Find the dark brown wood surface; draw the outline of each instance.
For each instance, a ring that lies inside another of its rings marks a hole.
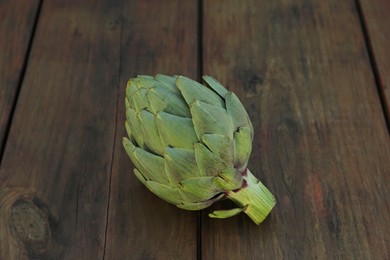
[[[374,64],[375,73],[377,74],[377,79],[386,113],[387,119],[390,125],[390,25],[390,1],[384,0],[359,0],[361,11],[363,16],[363,20],[367,36],[369,47],[372,52],[372,57]]]
[[[390,25],[386,15],[386,1],[348,1],[283,0],[261,1],[208,0],[190,1],[52,0],[39,2],[0,1],[0,141],[11,121],[0,166],[0,259],[206,259],[390,259],[389,239],[390,229],[390,143],[385,118],[387,68],[386,57],[390,39],[381,37]],[[184,211],[166,203],[148,191],[133,175],[133,166],[122,147],[125,115],[124,102],[126,81],[136,74],[182,74],[198,80],[203,73],[213,76],[239,96],[250,114],[255,128],[253,151],[249,165],[251,170],[275,195],[278,203],[267,219],[257,227],[245,214],[222,220],[210,219],[206,215],[214,209],[231,207],[228,202],[221,202],[200,212]],[[28,40],[33,37],[30,54]],[[10,42],[3,40],[3,34],[10,38]],[[34,14],[39,15],[35,26]],[[27,66],[24,74],[23,60]]]
[[[11,116],[12,110],[16,99],[19,86],[22,80],[23,71],[30,40],[36,15],[38,10],[39,0],[26,1],[20,0],[4,0],[0,2],[0,157],[2,153],[6,134]]]
[[[197,213],[181,210],[161,200],[140,183],[133,173],[133,166],[126,153],[123,152],[122,139],[126,134],[124,127],[125,116],[124,103],[126,82],[130,77],[134,77],[138,74],[154,75],[160,73],[171,75],[176,74],[185,75],[192,78],[198,78],[198,64],[197,5],[195,1],[183,1],[179,0],[169,1],[153,0],[147,4],[142,1],[135,1],[124,4],[122,8],[122,35],[120,48],[121,52],[120,65],[121,69],[119,99],[117,107],[117,126],[111,182],[111,195],[110,200],[106,250],[106,259],[196,259],[197,253]]]
[[[254,1],[209,1],[204,3],[204,73],[214,75],[240,96],[249,111],[256,130],[253,151],[249,167],[270,189],[276,195],[277,205],[263,224],[257,227],[244,216],[218,221],[203,217],[202,222],[202,259],[389,259],[390,207],[389,203],[390,171],[390,150],[389,139],[354,1]]]
[[[117,24],[121,8],[117,1],[73,1],[44,1],[42,8],[26,72],[2,161],[0,172],[0,226],[1,246],[0,259],[101,259],[104,253],[109,184],[116,123],[115,116],[119,85],[119,71],[120,49],[112,47],[120,45],[120,28]]]

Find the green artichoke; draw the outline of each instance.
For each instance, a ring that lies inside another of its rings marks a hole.
[[[171,76],[161,75],[151,76],[141,75],[128,81],[126,91],[126,120],[125,125],[128,137],[123,138],[123,144],[126,151],[136,168],[134,172],[136,177],[149,189],[155,194],[166,201],[186,210],[198,210],[206,208],[215,202],[227,197],[239,206],[233,209],[215,211],[208,216],[215,218],[226,218],[237,214],[243,211],[257,224],[261,223],[275,205],[275,199],[269,191],[247,168],[248,160],[252,149],[253,129],[250,119],[245,109],[235,94],[225,89],[221,84],[211,77],[203,76],[204,85],[183,76]]]

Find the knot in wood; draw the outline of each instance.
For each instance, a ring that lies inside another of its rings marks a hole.
[[[36,205],[31,201],[19,200],[12,205],[10,219],[10,224],[19,240],[23,243],[28,247],[34,251],[39,251],[43,250],[50,244],[51,236],[47,213]]]

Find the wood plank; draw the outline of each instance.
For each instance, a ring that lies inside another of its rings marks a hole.
[[[205,214],[202,220],[202,259],[389,259],[390,207],[390,151],[389,138],[368,57],[355,2],[334,0],[318,1],[313,0],[237,1],[209,1],[204,2],[204,73],[214,76],[238,94],[248,109],[256,130],[253,149],[249,167],[276,196],[277,205],[265,221],[258,227],[245,215],[223,220],[209,219]]]
[[[115,132],[115,117],[119,76],[119,48],[114,48],[120,44],[120,5],[118,1],[76,0],[67,1],[44,1],[24,81],[0,170],[0,259],[102,259],[104,248],[110,174]]]
[[[0,156],[1,156],[5,140],[6,130],[10,121],[12,108],[16,98],[17,92],[21,79],[23,68],[25,61],[29,42],[32,34],[35,18],[38,12],[39,0],[28,1],[18,0],[5,0],[0,2],[0,15],[1,19],[0,26]]]
[[[141,74],[153,75],[160,73],[171,75],[180,74],[193,78],[197,78],[197,41],[197,1],[182,1],[178,0],[162,1],[155,0],[153,1],[129,1],[124,4],[122,13],[123,17],[122,32],[120,86],[118,110],[117,132],[112,173],[106,255],[106,259],[196,259],[197,249],[197,213],[181,210],[172,205],[165,202],[153,194],[137,180],[133,173],[133,165],[124,150],[122,144],[122,137],[126,135],[124,130],[125,110],[124,100],[126,83],[129,78]]]
[[[387,117],[388,122],[390,122],[390,49],[390,1],[382,0],[359,0],[362,13],[364,17],[364,21],[368,36],[378,75],[379,85]]]

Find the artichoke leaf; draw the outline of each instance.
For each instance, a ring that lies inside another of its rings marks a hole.
[[[200,100],[209,104],[215,105],[220,107],[224,107],[224,103],[222,98],[216,93],[212,90],[197,82],[193,80],[183,76],[179,76],[176,81],[176,84],[188,105],[189,105],[196,100]]]
[[[139,78],[143,80],[152,80],[155,78],[153,76],[147,75],[137,75],[137,78]]]
[[[176,77],[168,76],[167,75],[157,74],[155,77],[155,79],[167,88],[173,92],[177,94],[180,94],[180,92],[178,88],[177,88],[175,83],[176,81]]]
[[[186,201],[190,201],[195,202],[207,200],[213,197],[217,194],[221,192],[221,191],[216,188],[214,184],[213,179],[214,177],[210,176],[206,176],[204,177],[200,177],[185,179],[180,182],[179,188],[181,189],[183,196],[186,200]]]
[[[148,174],[148,170],[143,167],[138,160],[134,153],[137,147],[127,138],[123,138],[123,146],[126,152],[135,166],[141,174],[142,175],[144,179],[149,180],[151,180],[150,179],[152,175],[150,174]],[[138,174],[135,175],[138,177],[140,177],[136,175]]]
[[[224,170],[217,175],[219,176],[214,177],[213,181],[215,185],[218,189],[226,191],[230,191],[238,189],[242,187],[242,181],[243,183],[242,175],[233,167]]]
[[[125,127],[127,135],[132,142],[134,139],[133,135],[131,134],[131,130],[128,122],[126,119],[125,123]]]
[[[208,207],[225,196],[224,194],[221,194],[211,199],[206,201],[196,202],[182,202],[182,204],[175,205],[178,207],[187,210],[200,210]]]
[[[160,111],[164,111],[168,105],[166,101],[159,95],[154,91],[148,91],[147,93],[147,97],[149,101],[149,106],[154,114],[158,113]]]
[[[139,88],[130,98],[134,99],[133,100],[134,106],[136,111],[138,112],[144,109],[148,109],[149,107],[149,100],[148,100],[146,95],[148,91],[146,88]]]
[[[144,177],[149,180],[155,181],[160,183],[167,184],[169,183],[169,180],[166,173],[165,174],[164,163],[164,158],[161,157],[148,152],[140,148],[136,147],[133,153],[137,163],[138,164],[142,167],[137,167]]]
[[[124,137],[122,139],[122,143],[125,150],[129,157],[132,159],[134,151],[135,151],[136,147],[128,138]]]
[[[138,89],[137,87],[134,79],[130,79],[127,83],[126,90],[126,97],[129,98],[134,95],[134,94],[137,90]]]
[[[253,127],[251,121],[247,112],[242,104],[236,95],[232,92],[229,92],[225,95],[226,109],[235,130],[240,127],[247,127],[251,129],[252,135],[253,138]]]
[[[172,183],[179,183],[182,179],[192,178],[200,176],[200,174],[197,163],[195,159],[195,154],[194,150],[178,148],[171,148],[169,147],[165,149],[164,160],[165,158],[165,169],[169,177],[172,181]]]
[[[195,143],[197,144],[194,144],[195,156],[196,162],[199,168],[200,174],[202,176],[215,176],[219,173],[225,169],[229,167],[229,162],[224,161],[202,144],[199,143]]]
[[[235,164],[239,170],[244,170],[247,165],[252,149],[252,139],[251,134],[252,132],[250,128],[246,127],[240,127],[234,134],[234,142]]]
[[[154,81],[153,77],[145,78],[145,76],[138,76],[136,79],[136,85],[138,89],[144,89],[148,90],[155,87],[156,85],[156,81]]]
[[[130,107],[129,107],[127,108],[126,109],[126,117],[129,129],[132,135],[138,146],[143,148],[144,146],[144,141],[142,132],[141,125],[135,111]]]
[[[243,208],[232,208],[234,209],[226,210],[218,210],[211,213],[209,213],[209,217],[214,218],[220,218],[218,219],[224,218],[228,218],[237,215],[243,211]]]
[[[228,138],[226,135],[212,134],[206,134],[202,136],[202,142],[215,154],[223,160],[228,161],[232,161],[234,152],[233,145],[233,140]]]
[[[158,88],[154,88],[149,91],[152,92],[148,95],[152,95],[152,96],[154,100],[159,99],[161,103],[162,102],[166,104],[165,108],[163,110],[159,110],[157,111],[162,111],[179,116],[184,117],[191,117],[191,115],[188,106],[184,100],[181,96],[165,88],[160,87]],[[153,105],[152,102],[151,105]]]
[[[193,149],[193,144],[199,141],[198,140],[193,126],[192,120],[190,118],[186,118],[173,115],[163,112],[159,112],[155,118],[157,127],[164,146],[167,147],[171,146],[180,148]]]
[[[134,168],[134,174],[137,178],[139,180],[146,186],[147,186],[147,180],[137,168]]]
[[[158,154],[163,154],[163,153],[165,149],[163,145],[156,125],[154,117],[156,117],[151,112],[144,110],[142,110],[138,115],[142,128],[144,135],[143,135],[146,146],[155,153]]]
[[[130,105],[128,97],[126,97],[125,100],[125,104],[126,110],[129,108],[131,108],[131,105]]]
[[[205,76],[202,77],[204,81],[205,81],[207,85],[222,97],[226,97],[225,96],[228,92],[228,90],[221,84],[215,79],[213,77],[205,75]]]
[[[194,128],[199,140],[200,140],[204,134],[219,134],[228,136],[231,140],[233,137],[233,129],[229,118],[226,110],[220,107],[213,105],[200,101],[194,101],[190,106],[191,116],[192,114],[193,120]]]
[[[183,200],[178,189],[153,181],[147,181],[146,185],[153,193],[170,203],[175,204],[179,204],[183,202]]]

